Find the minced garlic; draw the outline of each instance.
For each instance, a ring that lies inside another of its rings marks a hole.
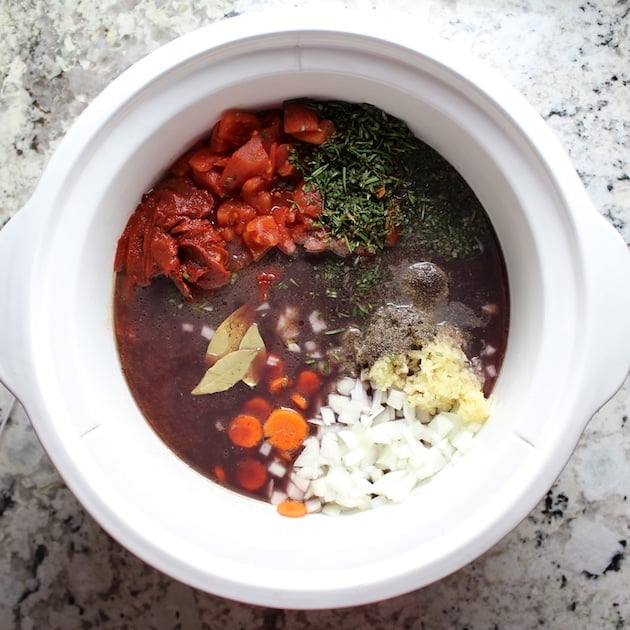
[[[474,371],[461,347],[448,335],[439,335],[432,340],[424,344],[422,348],[402,354],[386,356],[377,359],[369,370],[368,376],[374,388],[383,390],[391,388],[400,389],[407,394],[409,404],[433,415],[443,411],[451,411],[457,413],[465,422],[483,422],[489,417],[491,401],[484,397],[481,381]]]

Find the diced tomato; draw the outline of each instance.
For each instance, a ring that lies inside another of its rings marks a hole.
[[[214,127],[212,132],[209,146],[212,151],[223,152],[242,145],[260,128],[260,123],[258,117],[251,113],[231,110],[225,113]]]
[[[259,297],[261,301],[265,301],[269,299],[269,292],[271,288],[279,279],[281,275],[280,271],[271,269],[273,270],[266,270],[261,272],[256,275],[259,291]]]
[[[297,170],[293,164],[290,161],[293,145],[289,143],[284,143],[280,144],[273,144],[270,155],[275,172],[282,177],[292,176],[297,174]]]
[[[188,159],[189,166],[195,171],[202,172],[206,172],[217,166],[224,167],[227,161],[227,157],[219,155],[208,147],[201,147],[193,152]]]
[[[269,183],[265,178],[257,176],[250,178],[243,183],[240,194],[241,198],[255,208],[258,214],[269,214],[272,206],[272,196],[269,187]]]
[[[311,144],[320,145],[330,139],[335,130],[334,123],[330,120],[321,120],[317,129],[293,133],[292,136],[298,140]]]
[[[282,133],[282,121],[280,115],[277,113],[272,114],[266,119],[262,121],[262,125],[260,130],[261,140],[266,151],[269,153],[273,144],[277,144],[280,140]]]
[[[194,171],[192,173],[195,183],[207,190],[220,197],[224,197],[226,193],[220,185],[221,172],[215,169],[213,169],[206,172]]]
[[[290,255],[294,254],[297,248],[294,239],[292,238],[290,230],[283,226],[278,226],[280,237],[277,246],[284,254]]]
[[[255,209],[249,204],[242,200],[235,198],[228,198],[219,205],[216,214],[216,224],[222,227],[229,226],[234,226],[238,224],[246,224],[254,218],[257,214]]]
[[[283,125],[285,133],[292,134],[317,130],[319,125],[319,121],[317,113],[313,110],[298,103],[285,103],[283,112],[284,116],[284,121]]]
[[[316,218],[318,217],[322,210],[322,198],[320,192],[310,184],[304,182],[297,186],[293,194],[293,199],[299,210],[299,212],[309,217]]]
[[[258,176],[270,178],[273,172],[273,169],[268,155],[263,146],[259,135],[255,134],[243,145],[234,152],[228,161],[220,178],[220,184],[223,189],[228,192],[235,192],[239,190],[247,179]]]
[[[242,235],[243,241],[249,249],[255,261],[259,259],[269,248],[277,245],[280,240],[280,232],[276,223],[273,217],[268,215],[260,215],[248,222]]]
[[[177,177],[182,177],[189,174],[191,170],[191,168],[188,162],[189,157],[192,155],[192,151],[181,156],[173,163],[169,169],[171,173]]]
[[[274,218],[276,222],[279,226],[284,226],[291,225],[295,222],[295,218],[296,212],[292,207],[285,205],[281,205],[272,207],[271,213]]]

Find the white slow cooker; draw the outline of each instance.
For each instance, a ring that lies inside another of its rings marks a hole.
[[[630,257],[624,241],[594,209],[564,151],[531,107],[489,68],[428,35],[351,14],[297,14],[259,14],[225,20],[182,37],[146,57],[118,78],[85,110],[60,145],[29,202],[0,233],[0,378],[24,405],[41,442],[71,490],[108,533],[149,564],[194,587],[232,599],[281,608],[323,608],[363,604],[416,589],[449,574],[479,556],[515,527],[545,494],[569,458],[590,416],[618,389],[630,367]],[[471,452],[400,504],[336,518],[318,514],[299,519],[283,519],[271,505],[239,496],[209,481],[184,464],[157,438],[137,408],[121,372],[112,327],[113,260],[117,239],[140,197],[174,159],[209,129],[223,111],[232,107],[256,108],[302,95],[369,102],[402,119],[461,172],[487,209],[506,257],[511,304],[511,323],[504,365],[495,389],[496,407]]]

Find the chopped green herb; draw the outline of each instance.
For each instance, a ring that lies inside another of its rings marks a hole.
[[[432,149],[416,138],[404,122],[369,104],[299,99],[302,103],[315,110],[321,118],[334,120],[336,132],[322,145],[299,144],[295,150],[292,160],[307,182],[319,191],[323,199],[323,210],[318,219],[320,226],[333,237],[344,243],[350,252],[376,253],[403,231],[428,244],[440,255],[451,257],[471,255],[478,250],[478,235],[487,228],[486,216],[476,207],[458,207],[456,191],[462,187],[461,179],[453,167]],[[444,196],[443,189],[453,190],[453,195]]]

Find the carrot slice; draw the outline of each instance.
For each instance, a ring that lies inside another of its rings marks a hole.
[[[214,468],[214,473],[217,479],[217,480],[222,482],[226,480],[226,476],[225,469],[220,465],[215,465]]]
[[[254,397],[246,402],[241,410],[243,414],[252,416],[263,422],[269,415],[271,411],[271,405],[267,400],[262,397]]]
[[[252,491],[260,489],[264,484],[268,477],[268,472],[264,465],[257,459],[243,459],[238,465],[235,475],[238,484],[246,490]]]
[[[261,423],[259,419],[251,415],[238,414],[231,422],[228,428],[228,436],[234,445],[249,448],[258,444],[262,439],[263,435],[263,431]]]
[[[298,392],[294,392],[291,396],[291,400],[299,409],[305,411],[308,407],[308,401],[305,396]]]
[[[290,451],[299,447],[307,436],[308,432],[308,424],[302,415],[298,412],[294,410],[286,408],[280,408],[273,411],[272,412],[264,425],[264,433],[270,443],[274,446],[282,450]]]
[[[288,388],[292,384],[290,379],[286,376],[280,376],[273,379],[269,382],[269,390],[271,394],[277,394],[283,390]]]
[[[311,396],[319,391],[321,387],[321,380],[318,374],[312,370],[304,370],[297,376],[296,386],[296,390],[300,393],[306,396]]]
[[[307,509],[305,503],[300,501],[296,501],[291,499],[286,499],[277,505],[277,512],[283,516],[295,518],[302,517],[307,514]]]

